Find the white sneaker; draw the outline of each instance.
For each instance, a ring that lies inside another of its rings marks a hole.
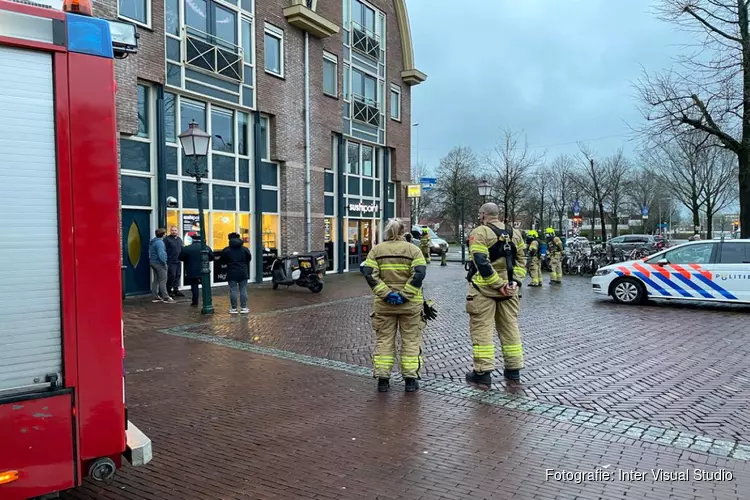
[[[237,314],[238,312],[238,310],[234,308],[231,308],[229,311],[230,314]]]
[[[242,308],[240,311],[241,314],[247,314],[249,313],[249,309],[247,308]]]
[[[163,302],[168,303],[173,303],[177,302],[171,297],[168,297],[164,299],[163,298]]]
[[[156,297],[152,299],[152,303],[156,303],[163,302],[162,298]]]

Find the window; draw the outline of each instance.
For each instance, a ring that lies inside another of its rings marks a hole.
[[[121,175],[121,199],[122,205],[133,206],[140,206],[151,207],[151,182],[149,177],[140,177]]]
[[[175,95],[171,93],[165,93],[164,97],[165,117],[164,121],[165,131],[165,137],[168,143],[177,143],[176,122],[176,106],[177,100]]]
[[[179,0],[165,0],[165,32],[179,37]]]
[[[700,244],[690,245],[667,252],[664,256],[670,264],[677,264],[681,265],[694,264],[707,264],[711,263],[711,259],[715,244],[711,243]]]
[[[400,109],[401,111],[401,92],[400,87],[395,85],[391,85],[390,96],[390,107],[391,119],[399,121],[401,120]]]
[[[260,122],[260,158],[266,160],[270,160],[270,148],[269,125],[269,118],[261,115]]]
[[[229,49],[237,45],[237,18],[235,13],[228,9],[219,6],[212,2],[212,6],[214,10],[213,29],[213,34],[219,39],[217,41],[219,45],[227,45]],[[227,43],[222,43],[220,42],[229,42]]]
[[[150,14],[151,6],[149,0],[119,0],[118,4],[119,16],[130,20],[150,28]]]
[[[348,144],[348,173],[358,175],[359,173],[359,144],[350,142]]]
[[[225,110],[217,107],[213,107],[211,113],[211,118],[212,138],[211,143],[213,151],[234,152],[234,121],[233,112],[229,110]]]
[[[722,244],[720,260],[720,264],[746,264],[750,263],[750,244],[744,243],[738,243],[733,242]]]
[[[324,93],[333,97],[337,97],[337,56],[335,55],[324,52],[323,67],[323,91]]]
[[[137,100],[138,136],[141,137],[149,137],[149,88],[139,84],[137,87]]]
[[[352,20],[356,23],[370,31],[373,35],[375,32],[375,11],[357,0],[352,0]]]
[[[373,173],[373,148],[370,146],[362,145],[361,149],[362,151],[362,172],[363,176],[372,177]]]
[[[283,78],[284,75],[283,58],[284,51],[283,46],[283,31],[266,23],[264,33],[264,62],[266,72],[276,75]]]
[[[377,82],[375,78],[356,69],[352,69],[352,93],[370,105],[376,105],[377,101],[376,88]]]

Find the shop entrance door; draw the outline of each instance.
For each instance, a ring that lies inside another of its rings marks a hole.
[[[373,245],[374,238],[373,233],[373,220],[349,219],[347,223],[348,251],[348,271],[358,271],[360,265],[366,258]]]
[[[148,253],[151,211],[144,210],[122,209],[122,235],[124,275],[124,286],[126,295],[138,295],[150,293],[150,269]]]

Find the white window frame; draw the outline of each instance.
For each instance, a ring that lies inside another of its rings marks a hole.
[[[146,24],[140,21],[126,16],[120,13],[120,2],[121,0],[117,0],[117,16],[118,18],[132,22],[137,25],[152,30],[152,0],[144,0],[145,4]]]
[[[260,115],[261,127],[263,123],[265,123],[266,133],[265,143],[265,147],[266,157],[261,155],[261,160],[269,162],[271,161],[271,140],[270,117],[265,115]]]
[[[279,60],[280,72],[277,73],[265,67],[265,54],[267,47],[264,40],[264,70],[266,73],[283,79],[285,71],[284,56],[285,52],[284,47],[284,31],[277,27],[268,23],[264,23],[264,36],[268,35],[279,40]]]
[[[390,107],[389,112],[392,120],[400,122],[401,120],[401,110],[402,106],[401,93],[401,87],[395,84],[391,84],[390,89],[390,97],[389,101]],[[393,109],[393,105],[394,93],[397,97],[398,111],[397,117],[392,114]]]
[[[323,84],[323,93],[328,96],[338,98],[338,57],[334,54],[324,51],[323,54],[324,64],[324,68],[325,68],[325,60],[333,64],[335,69],[334,80],[334,86],[333,93],[327,91]],[[322,74],[325,75],[325,69]]]

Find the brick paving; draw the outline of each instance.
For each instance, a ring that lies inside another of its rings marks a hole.
[[[664,428],[750,444],[750,344],[746,340],[748,308],[734,306],[658,303],[631,308],[593,297],[586,278],[567,278],[562,288],[523,289],[521,324],[526,354],[525,384],[519,393],[540,401],[647,423]],[[180,321],[193,322],[188,331],[369,367],[373,341],[369,315],[371,308],[370,292],[359,275],[329,276],[325,291],[317,296],[301,288],[272,291],[268,285],[251,290],[251,316],[246,318],[227,316],[224,294],[217,298],[217,315],[207,320],[196,313]],[[459,264],[442,268],[430,266],[425,295],[438,302],[439,320],[430,323],[425,335],[425,378],[436,378],[460,382],[471,361],[468,322],[464,309],[465,280]],[[131,307],[139,311],[164,309],[160,304],[146,310],[141,304]],[[504,390],[498,376],[495,389]],[[183,312],[184,305],[173,306]]]
[[[365,369],[354,365],[354,372],[325,368],[247,351],[254,345],[214,336],[206,337],[224,345],[154,332],[167,315],[155,314],[147,326],[137,328],[135,318],[128,322],[127,353],[129,416],[153,439],[154,461],[145,468],[124,467],[109,484],[93,483],[63,495],[62,499],[383,499],[530,499],[667,498],[696,499],[743,498],[750,489],[750,462],[723,458],[634,439],[464,397],[460,392],[442,394],[436,387],[458,386],[447,381],[425,380],[426,390],[408,396],[396,388],[389,394],[377,394]],[[689,480],[654,481],[650,470],[687,471]],[[599,474],[584,481],[548,479],[549,474],[582,473]],[[640,480],[621,480],[617,475],[634,470],[647,474]],[[700,469],[719,476],[724,480],[693,480]],[[128,304],[128,320],[138,307]],[[601,479],[606,471],[613,475],[612,479]]]

